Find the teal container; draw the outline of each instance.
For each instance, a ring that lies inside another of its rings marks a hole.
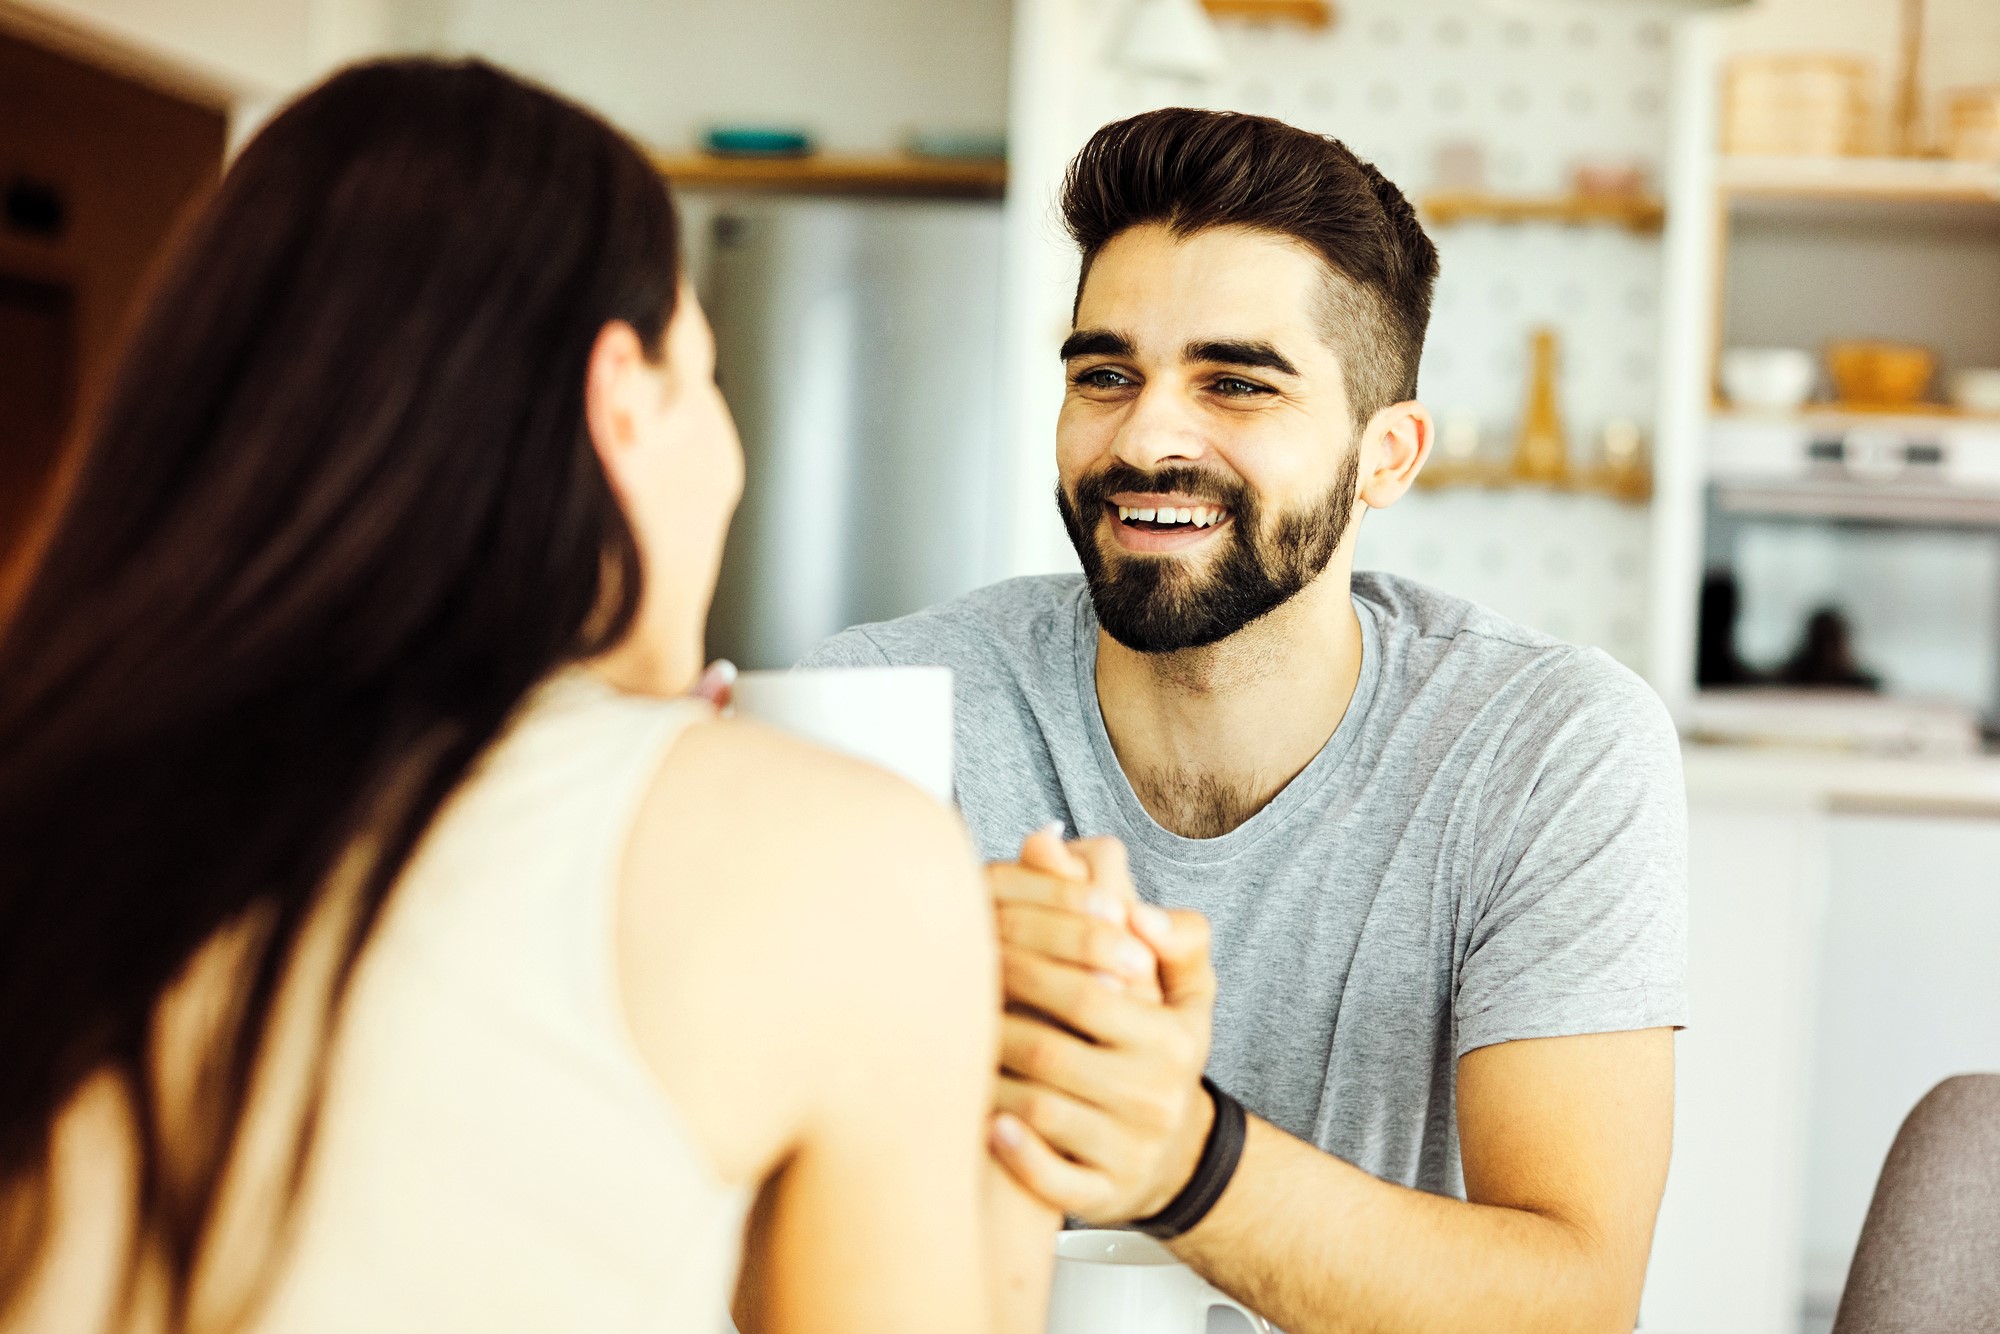
[[[801,130],[770,127],[738,126],[715,126],[706,131],[703,142],[706,151],[717,156],[740,157],[801,157],[810,155],[815,149],[810,135]]]

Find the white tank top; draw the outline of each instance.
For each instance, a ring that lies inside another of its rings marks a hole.
[[[280,1262],[270,1301],[253,1327],[264,1334],[505,1331],[723,1331],[739,1259],[747,1190],[718,1182],[628,1035],[616,984],[613,921],[619,872],[637,806],[665,752],[706,705],[625,695],[578,669],[541,686],[433,824],[363,953],[341,1022],[294,1247]]]

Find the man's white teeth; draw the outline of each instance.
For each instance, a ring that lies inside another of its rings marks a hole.
[[[1154,522],[1208,527],[1220,522],[1226,512],[1218,507],[1201,506],[1189,507],[1140,507],[1118,506],[1117,511],[1120,521]]]

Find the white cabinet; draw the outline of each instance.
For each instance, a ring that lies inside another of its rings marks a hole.
[[[1830,1317],[1884,1157],[1903,1118],[1927,1089],[1951,1074],[2000,1070],[2000,820],[1845,814],[1830,821],[1829,887],[1821,930],[1810,1081],[1804,1246],[1807,1306]]]
[[[1813,939],[1826,884],[1827,816],[1806,796],[1780,791],[1760,798],[1740,792],[1694,798],[1690,808],[1690,1028],[1677,1039],[1674,1154],[1642,1306],[1642,1328],[1652,1334],[1794,1334],[1798,1309],[1805,1161],[1803,1141],[1812,1001]]]
[[[1830,1318],[1879,1170],[1901,1120],[1926,1090],[1952,1073],[2000,1069],[2000,761],[1985,759],[1930,763],[1692,747],[1686,751],[1690,796],[1690,1028],[1677,1040],[1675,1151],[1642,1308],[1642,1328],[1655,1334],[1820,1334]]]

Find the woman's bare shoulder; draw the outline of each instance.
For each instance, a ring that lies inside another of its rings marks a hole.
[[[670,871],[693,856],[719,856],[730,878],[798,871],[821,887],[813,893],[788,874],[749,887],[776,896],[806,895],[822,901],[830,880],[855,896],[894,892],[895,885],[882,883],[885,857],[952,868],[969,861],[971,851],[957,814],[884,769],[827,750],[756,722],[730,718],[695,725],[666,757],[645,798],[634,841],[634,856],[651,859],[659,870]]]
[[[670,751],[644,798],[632,832],[620,895],[621,988],[636,1037],[722,1168],[758,1169],[797,1132],[820,1082],[834,1078],[835,1068],[908,1060],[912,1042],[978,1046],[995,985],[990,914],[966,834],[955,813],[891,774],[751,722],[727,718],[695,725]]]

